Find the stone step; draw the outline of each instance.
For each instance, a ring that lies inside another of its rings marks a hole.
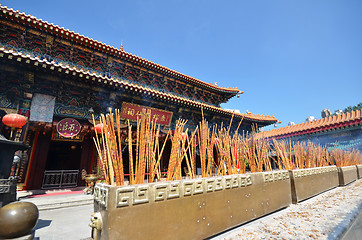
[[[93,195],[87,195],[82,193],[78,193],[76,194],[68,194],[58,195],[52,196],[53,195],[48,196],[46,194],[45,196],[29,197],[21,198],[20,201],[25,201],[34,203],[37,207],[38,207],[39,211],[55,209],[85,205],[89,205],[93,204]]]
[[[45,210],[49,210],[62,208],[78,206],[85,205],[92,205],[93,203],[93,198],[91,199],[87,199],[71,201],[65,201],[50,203],[45,203],[37,204],[35,201],[34,204],[37,205],[39,211]]]

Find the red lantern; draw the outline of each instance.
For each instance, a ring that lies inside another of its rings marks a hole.
[[[94,129],[96,134],[99,134],[104,133],[104,128],[103,124],[99,124],[95,125]]]
[[[2,122],[6,125],[13,128],[22,128],[27,122],[27,118],[24,116],[17,114],[7,114],[2,118]]]

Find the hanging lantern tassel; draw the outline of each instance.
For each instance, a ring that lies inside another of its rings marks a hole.
[[[10,139],[12,138],[13,132],[15,129],[16,128],[22,128],[27,122],[27,118],[24,116],[17,114],[8,114],[3,117],[2,122],[7,126],[11,127],[11,130]]]

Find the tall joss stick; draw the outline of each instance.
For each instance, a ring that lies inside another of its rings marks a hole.
[[[120,175],[120,181],[121,181],[120,185],[124,185],[124,173],[123,164],[122,147],[121,131],[120,120],[120,116],[119,109],[116,109],[115,113],[116,113],[117,132],[118,136],[118,149],[119,163],[118,167],[119,166],[118,170]]]
[[[129,120],[127,121],[128,125],[128,142],[129,160],[129,168],[130,182],[131,186],[133,184],[135,184],[134,173],[133,160],[132,143],[132,126],[130,124]]]
[[[160,165],[160,161],[162,157],[163,152],[166,145],[166,143],[170,134],[170,132],[168,132],[164,141],[162,148],[160,152],[158,152],[158,158],[156,163],[155,168],[158,169]],[[160,178],[160,176],[157,177]]]
[[[118,152],[119,154],[118,147],[118,146],[116,138],[114,119],[114,114],[113,114],[110,109],[110,113],[106,115],[106,120],[108,127],[108,132],[107,136],[109,144],[110,160],[111,163],[113,167],[114,175],[116,181],[116,185],[121,185],[121,177],[119,171],[119,161],[120,163]]]
[[[111,161],[111,150],[109,144],[108,133],[109,135],[109,128],[105,119],[105,115],[101,115],[101,119],[102,123],[105,127],[106,128],[104,132],[103,142],[104,150],[106,154],[106,162],[108,169],[109,173],[109,177],[110,185],[114,185],[114,173],[113,164]]]

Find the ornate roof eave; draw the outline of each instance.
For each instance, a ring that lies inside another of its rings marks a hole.
[[[244,93],[237,88],[225,88],[199,80],[195,78],[191,77],[145,59],[124,51],[123,49],[118,49],[98,41],[75,32],[42,20],[30,15],[16,11],[0,4],[0,16],[24,25],[32,27],[41,31],[44,31],[59,37],[95,50],[101,52],[103,52],[130,62],[132,62],[141,66],[146,67],[153,71],[162,73],[188,82],[197,84],[208,89],[222,93],[227,94],[229,98],[233,97],[238,94]]]
[[[339,129],[348,128],[355,126],[362,125],[362,109],[361,109],[350,112],[341,114],[342,115],[335,115],[320,119],[309,122],[306,122],[291,126],[280,128],[258,133],[256,138],[273,138],[278,139],[295,137],[304,135],[313,134]]]
[[[249,114],[245,114],[237,113],[214,106],[178,96],[171,93],[162,92],[156,89],[151,89],[150,87],[139,85],[135,83],[131,83],[126,80],[120,80],[110,77],[77,69],[73,67],[66,66],[52,62],[50,62],[46,59],[41,59],[38,57],[33,57],[29,55],[26,55],[21,52],[17,52],[0,47],[0,59],[8,59],[18,63],[22,63],[43,69],[51,70],[52,71],[66,74],[106,86],[111,87],[125,89],[132,92],[140,94],[146,94],[153,98],[158,99],[166,100],[176,104],[181,104],[190,107],[206,110],[216,114],[236,117],[240,119],[243,118],[246,120],[263,123],[265,125],[272,124],[278,120],[272,116]]]

